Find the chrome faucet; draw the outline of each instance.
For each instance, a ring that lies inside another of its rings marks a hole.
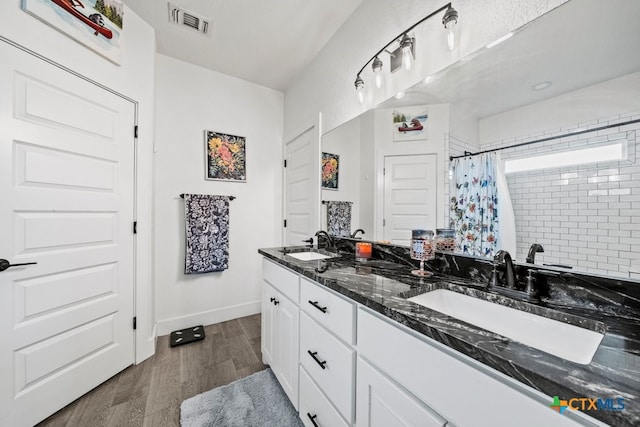
[[[516,289],[516,276],[514,267],[512,259],[509,253],[504,250],[499,250],[494,257],[494,262],[506,265],[505,266],[505,287],[509,289]]]
[[[329,235],[326,231],[322,230],[320,230],[315,233],[316,238],[317,236],[318,238],[318,246],[319,248],[320,241],[319,237],[320,235],[324,236],[329,248],[333,248],[334,246],[334,241],[333,237]]]
[[[366,234],[364,230],[360,228],[356,230],[351,234],[350,238],[351,237],[352,238],[356,238],[356,235],[359,233],[357,232],[361,232],[363,235]]]
[[[532,244],[528,252],[528,254],[526,258],[526,263],[530,264],[534,264],[535,260],[535,254],[538,253],[543,253],[544,249],[541,244],[535,243],[533,244]]]

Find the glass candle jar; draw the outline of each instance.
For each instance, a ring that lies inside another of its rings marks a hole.
[[[436,229],[435,242],[435,248],[437,251],[448,252],[452,252],[456,249],[455,230],[453,229]]]
[[[410,254],[411,258],[420,261],[420,270],[414,270],[410,273],[420,276],[429,276],[433,273],[424,270],[424,261],[430,260],[435,258],[434,242],[433,233],[431,230],[412,230],[412,238],[410,244]]]
[[[356,245],[355,256],[357,261],[365,261],[370,258],[371,258],[372,254],[372,244],[367,242],[357,242]]]

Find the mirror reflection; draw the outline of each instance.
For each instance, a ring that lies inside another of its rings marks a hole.
[[[561,265],[588,272],[640,279],[640,160],[635,157],[640,144],[640,45],[640,28],[634,18],[640,15],[640,2],[629,0],[616,1],[616,13],[612,13],[605,2],[594,0],[571,0],[526,26],[501,44],[481,50],[407,90],[402,100],[393,98],[323,136],[322,151],[340,156],[338,188],[322,190],[322,200],[351,201],[351,229],[364,229],[364,239],[408,245],[412,229],[448,228],[456,222],[450,208],[456,194],[452,157],[495,149],[505,185],[497,204],[500,217],[496,249],[507,249],[518,262],[525,262],[534,242],[544,251],[536,250],[535,263]],[[421,131],[406,131],[419,122]],[[327,208],[321,209],[325,225]]]

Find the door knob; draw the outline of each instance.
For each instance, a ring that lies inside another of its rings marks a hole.
[[[11,264],[8,260],[4,259],[0,259],[0,272],[6,270],[11,267],[30,265],[38,264],[36,263],[38,262],[21,263],[15,264]]]

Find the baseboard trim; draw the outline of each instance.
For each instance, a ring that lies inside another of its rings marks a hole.
[[[207,325],[219,323],[237,318],[256,314],[261,312],[261,299],[247,303],[188,315],[161,320],[157,321],[157,336],[166,335],[173,331],[182,329],[196,325]]]

